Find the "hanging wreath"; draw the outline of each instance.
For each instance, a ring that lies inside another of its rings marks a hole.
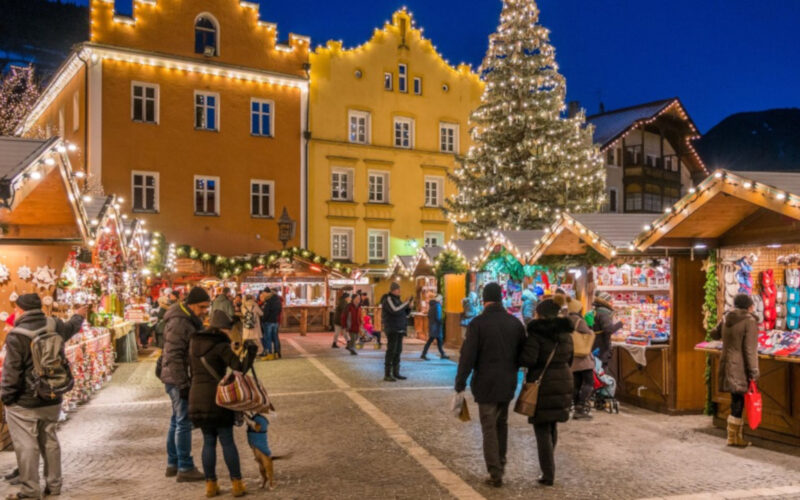
[[[10,280],[10,272],[8,268],[5,264],[0,263],[0,284],[4,284]]]
[[[37,267],[36,271],[33,275],[32,280],[35,285],[40,288],[47,289],[55,285],[57,278],[56,270],[47,266],[43,266],[41,267]]]

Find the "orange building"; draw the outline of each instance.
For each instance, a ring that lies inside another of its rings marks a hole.
[[[88,42],[78,45],[56,74],[19,132],[27,136],[59,135],[78,147],[69,160],[84,172],[89,197],[111,192],[124,197],[129,210],[177,243],[193,245],[205,251],[229,255],[268,251],[279,247],[277,220],[284,206],[298,225],[291,245],[305,246],[306,218],[305,138],[307,111],[309,39],[291,34],[285,44],[279,43],[276,25],[259,20],[258,4],[236,0],[134,0],[132,17],[115,14],[113,0],[90,0],[91,31]]]

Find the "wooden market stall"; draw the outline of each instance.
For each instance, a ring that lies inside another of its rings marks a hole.
[[[763,416],[761,426],[754,432],[745,425],[745,433],[796,445],[800,444],[800,379],[800,351],[800,335],[793,331],[800,321],[796,278],[800,278],[800,174],[792,173],[735,172],[719,170],[707,179],[636,240],[636,247],[644,250],[656,246],[711,251],[714,256],[706,268],[709,277],[719,283],[716,300],[706,305],[712,321],[732,307],[732,299],[738,293],[749,293],[757,298],[764,294],[781,292],[771,314],[767,306],[759,319],[763,319],[759,340],[760,372],[759,388],[763,396]],[[720,343],[698,341],[697,356],[709,354],[711,369],[709,387],[715,426],[724,428],[730,405],[729,395],[719,392],[717,384]],[[698,311],[705,301],[699,300],[689,305]],[[776,289],[768,285],[773,275]],[[768,275],[767,287],[761,280]]]
[[[413,281],[415,305],[412,315],[416,337],[421,340],[428,340],[428,321],[429,301],[436,296],[439,292],[435,268],[436,259],[445,249],[437,246],[435,247],[423,247],[418,250],[410,265],[410,276]]]
[[[624,327],[612,338],[613,354],[609,369],[617,382],[617,396],[620,400],[653,410],[670,413],[700,412],[704,404],[702,383],[703,363],[691,347],[704,337],[699,310],[695,307],[703,298],[701,261],[686,252],[668,252],[662,248],[650,247],[647,252],[639,251],[633,243],[637,236],[653,222],[653,216],[645,214],[563,214],[547,231],[531,257],[531,263],[540,263],[548,260],[565,263],[575,269],[577,298],[583,302],[588,311],[596,295],[604,292],[611,295],[618,319],[623,321]]]

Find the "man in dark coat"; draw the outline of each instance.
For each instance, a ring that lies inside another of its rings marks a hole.
[[[471,388],[474,397],[479,406],[479,414],[482,428],[484,456],[490,477],[486,482],[493,487],[501,487],[506,460],[508,428],[507,424],[509,404],[514,397],[518,380],[518,357],[525,339],[525,331],[521,322],[506,311],[502,304],[502,290],[497,283],[489,283],[483,290],[484,311],[470,322],[461,352],[454,389],[459,393],[465,390],[468,377],[473,372]]]
[[[277,358],[281,358],[281,347],[278,333],[279,327],[280,317],[283,305],[280,297],[275,290],[265,288],[266,295],[266,299],[265,303],[262,307],[264,314],[262,318],[262,332],[266,354],[274,354]]]
[[[555,473],[554,451],[557,443],[557,422],[567,422],[573,397],[573,378],[570,366],[573,358],[572,323],[568,318],[559,317],[563,305],[551,299],[539,303],[536,308],[535,319],[528,324],[528,337],[519,358],[519,364],[527,369],[527,383],[533,383],[542,378],[538,395],[538,402],[535,415],[529,418],[534,427],[542,475],[539,479],[539,483],[548,486],[553,486]]]
[[[607,368],[612,356],[611,336],[623,327],[623,323],[620,321],[614,323],[613,318],[614,312],[613,299],[610,294],[604,292],[597,295],[594,300],[593,305],[595,309],[594,324],[593,328],[596,333],[594,349],[599,349],[599,358],[605,370]]]
[[[390,292],[381,298],[382,327],[387,339],[387,348],[385,360],[385,374],[384,381],[393,382],[400,380],[406,380],[407,377],[402,376],[399,371],[403,342],[407,330],[408,320],[413,302],[413,298],[403,302],[400,298],[401,289],[399,283],[393,282],[390,286]]]
[[[46,401],[37,396],[35,389],[34,364],[31,349],[31,338],[19,330],[34,332],[47,327],[48,319],[43,311],[40,297],[36,294],[25,294],[17,299],[15,309],[15,325],[6,338],[6,353],[0,385],[0,398],[5,406],[6,418],[18,464],[21,489],[15,498],[40,498],[39,456],[43,456],[45,467],[46,495],[59,495],[62,484],[60,446],[56,433],[61,401],[60,397]],[[56,332],[66,341],[79,332],[88,310],[85,306],[76,310],[74,316],[66,323],[58,319],[52,320]]]
[[[160,377],[172,402],[172,415],[167,438],[167,451],[168,463],[165,476],[170,477],[177,477],[177,482],[200,481],[204,479],[204,475],[198,471],[194,464],[191,454],[191,436],[192,426],[188,412],[188,401],[191,384],[189,365],[189,348],[191,337],[203,328],[203,319],[208,313],[210,305],[210,297],[204,289],[196,287],[190,291],[185,302],[180,302],[172,306],[165,316],[165,343],[162,359],[162,367]]]

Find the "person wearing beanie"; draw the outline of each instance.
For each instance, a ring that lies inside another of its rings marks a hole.
[[[492,487],[502,487],[506,461],[508,428],[508,408],[516,392],[518,369],[518,357],[525,340],[525,330],[523,324],[515,317],[506,311],[502,304],[502,292],[498,283],[489,283],[483,288],[484,310],[468,324],[465,341],[462,345],[454,389],[458,393],[465,391],[468,378],[472,373],[471,390],[478,406],[483,438],[484,457],[489,475],[485,482]]]
[[[730,413],[727,423],[728,446],[745,447],[751,445],[743,437],[744,426],[743,415],[745,394],[748,390],[750,383],[759,379],[758,350],[758,320],[754,312],[755,308],[752,298],[746,294],[738,294],[734,299],[735,308],[727,313],[724,318],[711,332],[711,337],[715,340],[722,340],[723,345],[718,374],[718,383],[719,391],[731,393]]]
[[[0,397],[5,407],[6,420],[17,460],[21,490],[14,498],[40,498],[41,493],[39,470],[39,460],[40,454],[44,460],[46,475],[46,487],[44,493],[50,495],[60,495],[62,485],[60,445],[56,434],[62,399],[58,397],[45,400],[39,397],[35,389],[29,381],[34,379],[34,362],[31,349],[31,333],[43,331],[52,334],[48,329],[52,327],[65,342],[80,331],[88,311],[87,306],[79,307],[68,322],[55,318],[48,318],[42,310],[42,301],[37,294],[25,294],[18,297],[15,304],[15,325],[6,338],[5,346],[6,354],[0,382]]]
[[[573,401],[575,409],[573,416],[574,420],[591,419],[589,399],[594,389],[594,358],[590,352],[587,356],[574,356],[570,367],[573,375],[574,386]],[[595,332],[588,325],[582,314],[584,308],[578,299],[567,298],[567,317],[570,321],[574,332],[585,337],[586,342],[591,342]]]
[[[235,412],[221,407],[216,404],[217,385],[229,368],[236,371],[247,372],[252,366],[259,348],[254,341],[249,340],[244,343],[246,354],[243,360],[231,349],[232,331],[242,325],[223,310],[216,310],[211,315],[209,327],[193,335],[190,342],[189,357],[192,376],[188,402],[188,415],[193,425],[201,429],[203,437],[202,463],[206,487],[206,495],[211,498],[219,493],[216,471],[217,453],[217,441],[221,445],[232,485],[233,496],[242,496],[245,492],[238,452],[234,439],[233,429],[236,419]]]
[[[195,467],[191,452],[191,439],[192,423],[188,415],[189,406],[188,402],[191,383],[190,373],[189,350],[191,337],[203,328],[203,319],[207,316],[210,306],[210,297],[207,291],[199,287],[195,287],[190,290],[185,301],[174,304],[165,315],[164,347],[162,356],[157,364],[160,368],[159,378],[165,385],[165,389],[172,402],[172,415],[167,437],[167,460],[166,477],[176,477],[178,482],[201,481],[206,477]]]
[[[623,327],[623,323],[620,321],[614,322],[614,309],[612,296],[609,293],[603,292],[595,295],[593,303],[594,309],[594,324],[593,328],[596,334],[595,342],[593,350],[599,350],[598,358],[601,362],[604,369],[608,370],[608,365],[612,356],[611,336]]]
[[[536,414],[528,420],[533,426],[536,438],[540,466],[542,475],[539,479],[539,483],[546,486],[552,486],[555,479],[555,468],[554,453],[557,441],[557,422],[567,422],[573,397],[573,377],[570,368],[573,355],[573,344],[572,339],[573,325],[569,319],[561,316],[561,305],[553,299],[548,299],[539,303],[536,309],[535,318],[527,326],[528,336],[519,358],[519,364],[527,370],[526,381],[532,384],[541,378]]]
[[[401,288],[397,282],[391,282],[390,291],[382,297],[380,302],[383,330],[386,335],[387,347],[385,359],[385,371],[384,382],[395,382],[399,380],[404,380],[408,377],[400,375],[400,363],[403,344],[403,339],[407,333],[408,317],[413,307],[413,298],[404,301],[400,298]]]

